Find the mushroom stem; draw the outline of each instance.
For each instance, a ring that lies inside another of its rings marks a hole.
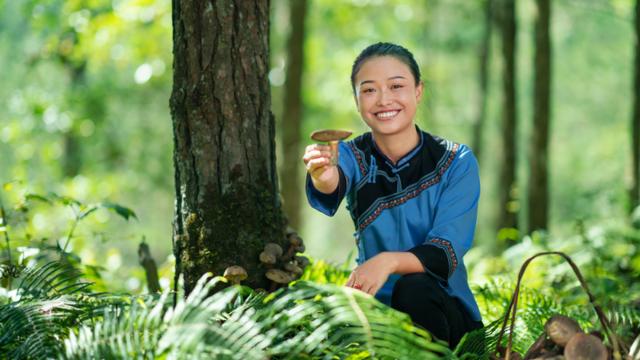
[[[335,165],[334,166],[338,164],[338,155],[339,157],[338,148],[339,141],[335,140],[333,141],[329,141],[330,150],[331,154],[331,165]]]

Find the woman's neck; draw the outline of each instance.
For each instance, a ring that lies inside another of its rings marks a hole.
[[[373,138],[378,148],[386,157],[392,161],[394,165],[404,156],[416,147],[420,141],[420,136],[415,126],[411,126],[405,131],[397,134],[387,135],[373,134]]]

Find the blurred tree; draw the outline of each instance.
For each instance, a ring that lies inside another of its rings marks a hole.
[[[86,78],[87,60],[84,58],[73,57],[73,49],[78,46],[78,34],[73,28],[65,30],[61,38],[62,39],[55,50],[58,59],[69,74],[70,80],[70,84],[67,97],[74,98],[82,93],[86,87]],[[82,141],[77,134],[76,126],[70,126],[63,134],[63,147],[62,164],[63,174],[68,177],[74,177],[80,173],[82,166]],[[70,107],[74,107],[72,103]]]
[[[287,48],[287,65],[284,95],[284,108],[282,122],[282,129],[283,156],[281,177],[282,181],[282,194],[284,201],[283,207],[290,226],[296,229],[301,229],[301,217],[300,182],[301,154],[300,149],[301,127],[303,107],[302,98],[302,82],[304,63],[305,20],[307,9],[307,0],[290,0],[290,33]]]
[[[640,206],[640,0],[637,0],[635,6],[635,33],[636,37],[635,52],[635,64],[634,94],[633,115],[631,120],[632,136],[632,185],[630,197],[630,210],[633,211],[636,207]]]
[[[535,22],[535,41],[533,126],[530,146],[529,161],[530,173],[528,191],[528,234],[535,230],[548,228],[549,191],[548,184],[550,111],[551,89],[551,51],[550,31],[551,5],[549,0],[536,0],[537,14]]]
[[[181,272],[184,277],[185,293],[189,293],[201,275],[209,271],[220,276],[229,265],[241,265],[249,274],[246,285],[265,288],[268,284],[258,260],[266,242],[284,243],[284,220],[279,200],[275,156],[275,124],[271,110],[270,90],[267,74],[269,67],[269,0],[254,1],[230,0],[211,2],[184,0],[173,2],[174,80],[170,104],[174,130],[175,204],[174,233],[174,251],[176,258],[176,277]]]
[[[473,138],[472,142],[473,150],[477,158],[480,159],[482,151],[482,144],[483,132],[486,115],[486,110],[489,93],[488,89],[489,69],[491,42],[491,38],[493,26],[493,0],[485,0],[483,4],[485,15],[485,21],[481,44],[480,44],[478,53],[479,57],[479,88],[480,92],[479,97],[479,103],[477,117],[473,127]]]
[[[502,81],[503,93],[502,125],[503,157],[501,164],[499,195],[500,199],[499,206],[500,213],[498,227],[500,240],[514,240],[518,237],[513,235],[514,231],[505,231],[505,229],[517,229],[517,212],[518,208],[516,196],[516,155],[517,148],[516,144],[517,134],[516,130],[517,122],[516,62],[517,30],[515,0],[500,0],[499,20],[501,26],[503,69],[503,77]]]

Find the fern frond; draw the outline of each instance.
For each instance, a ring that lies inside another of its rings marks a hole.
[[[20,296],[28,296],[34,298],[40,298],[44,299],[81,292],[91,285],[90,283],[79,281],[83,275],[81,272],[68,262],[62,260],[49,262],[45,264],[27,268],[23,272],[18,287]]]
[[[407,315],[388,307],[369,295],[347,288],[301,281],[296,283],[274,300],[268,308],[273,315],[274,327],[281,330],[269,353],[287,358],[310,356],[330,358],[334,356],[341,358],[366,350],[369,356],[380,358],[438,358],[452,354],[446,345],[433,342],[429,334],[422,329],[415,327]]]

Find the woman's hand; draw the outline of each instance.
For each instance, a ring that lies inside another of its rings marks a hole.
[[[375,295],[385,283],[389,275],[393,273],[395,265],[394,259],[390,256],[391,253],[382,252],[368,260],[353,270],[347,282],[346,286],[358,289],[371,295]]]
[[[303,160],[315,188],[321,192],[327,194],[333,193],[337,188],[339,181],[339,174],[337,168],[337,166],[331,165],[331,154],[329,145],[312,144],[306,147]]]

